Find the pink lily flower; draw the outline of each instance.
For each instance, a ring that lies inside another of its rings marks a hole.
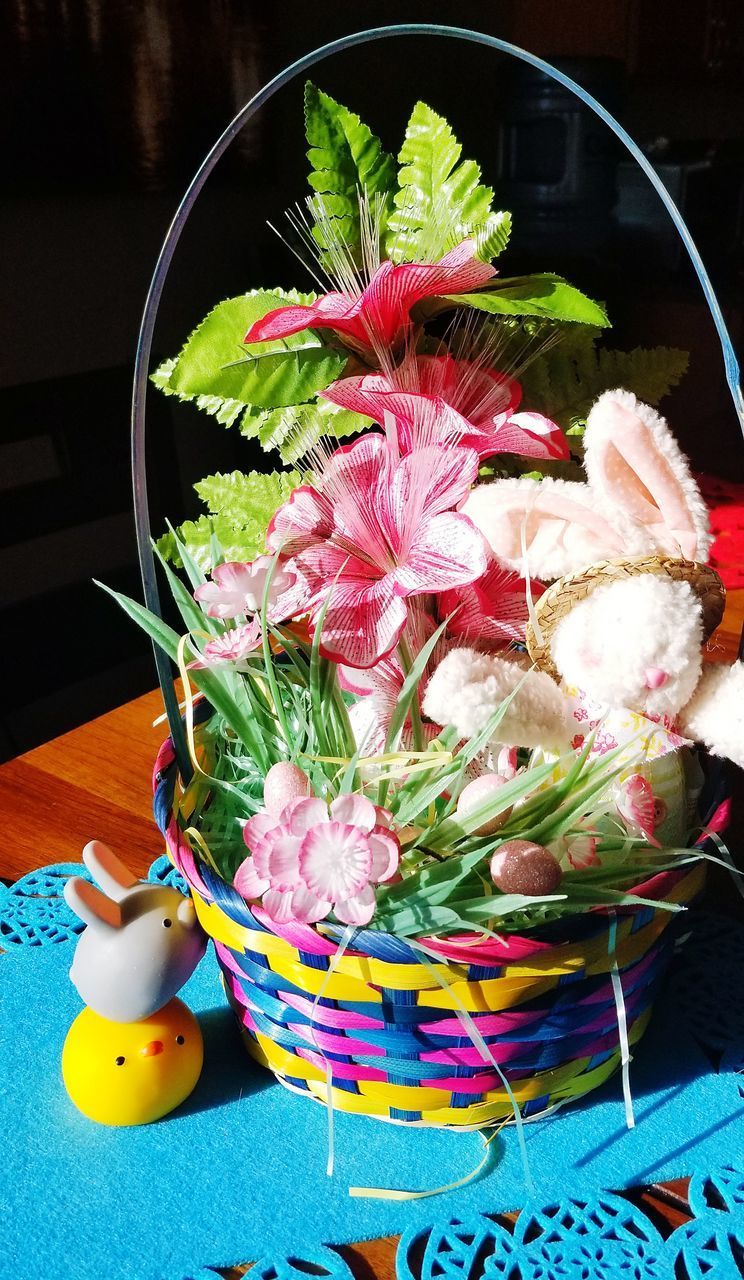
[[[262,644],[262,634],[260,621],[255,617],[248,622],[236,628],[226,631],[221,635],[208,641],[203,650],[201,659],[188,664],[190,668],[202,669],[211,666],[229,663],[235,665],[238,669],[245,664],[245,659]]]
[[[426,298],[467,292],[483,285],[497,273],[494,267],[476,258],[474,239],[466,239],[435,263],[405,263],[396,265],[386,259],[373,273],[366,287],[360,293],[332,292],[323,295],[310,305],[291,305],[275,309],[253,323],[244,340],[248,344],[283,338],[309,328],[331,328],[349,346],[364,353],[393,345],[411,325],[410,312],[414,305]]]
[[[502,566],[496,559],[492,557],[484,574],[478,579],[468,584],[444,592],[437,598],[437,610],[441,620],[452,614],[447,629],[449,633],[494,648],[504,648],[515,642],[524,644],[528,609],[524,579],[517,573]],[[544,588],[534,580],[531,584],[533,597],[539,596]]]
[[[245,843],[252,852],[235,874],[234,885],[248,899],[261,898],[264,909],[278,923],[296,922],[315,923],[333,913],[344,924],[365,925],[373,918],[376,902],[374,885],[390,879],[396,873],[400,856],[400,843],[390,828],[392,816],[361,795],[349,794],[338,797],[329,808],[323,800],[312,798],[292,800],[277,817],[263,812],[248,820],[243,831]]]
[[[323,397],[344,408],[363,414],[383,424],[386,412],[397,418],[400,447],[404,453],[422,443],[451,443],[474,449],[481,459],[505,452],[543,459],[568,459],[569,448],[561,427],[543,415],[535,412],[516,412],[522,396],[520,384],[515,380],[476,361],[455,360],[450,354],[409,356],[390,374],[378,373],[346,378],[333,383],[322,393]]]
[[[287,558],[287,567],[297,575],[299,611],[309,611],[314,624],[324,604],[328,605],[323,624],[322,651],[331,660],[362,668],[371,666],[395,648],[408,619],[408,598],[458,587],[481,577],[487,566],[487,549],[483,537],[467,517],[455,510],[464,500],[477,475],[478,459],[472,450],[431,446],[398,458],[383,435],[372,432],[336,451],[325,464],[315,487],[300,486],[272,518],[266,544]]]
[[[202,606],[209,617],[224,619],[235,618],[258,612],[262,606],[266,580],[273,561],[273,556],[259,556],[254,561],[245,563],[228,562],[215,567],[212,572],[212,581],[202,585],[194,591],[194,597]],[[285,565],[277,564],[272,577],[268,596],[269,606],[273,613],[281,602],[283,596],[294,585],[294,577]]]

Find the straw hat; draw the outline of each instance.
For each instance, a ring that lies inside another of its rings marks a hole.
[[[557,625],[579,602],[607,583],[642,574],[666,575],[674,581],[688,581],[701,601],[703,618],[704,640],[708,639],[722,619],[725,601],[725,589],[719,576],[710,565],[663,555],[653,555],[641,558],[622,558],[601,561],[555,581],[535,603],[535,612],[543,641],[538,642],[532,622],[528,621],[526,629],[526,642],[530,656],[537,666],[555,678],[560,677],[550,655],[551,640]]]

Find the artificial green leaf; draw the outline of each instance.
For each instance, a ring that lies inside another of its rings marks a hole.
[[[215,395],[193,395],[180,392],[170,385],[177,362],[177,356],[163,362],[150,378],[152,382],[163,394],[176,397],[181,401],[193,401],[199,409],[213,416],[222,425],[231,426],[244,411],[245,407],[241,400],[228,399]]]
[[[182,568],[183,560],[181,542],[201,571],[209,572],[215,563],[216,549],[221,561],[249,561],[264,551],[267,528],[274,513],[300,483],[302,478],[298,472],[246,473],[235,471],[227,474],[218,473],[208,477],[195,485],[195,489],[209,509],[209,514],[181,525],[177,531],[166,533],[156,545],[163,558]]]
[[[460,295],[447,295],[447,300],[461,306],[468,306],[492,314],[501,314],[509,316],[536,316],[559,321],[606,327],[609,323],[605,309],[558,276],[550,273],[538,273],[532,275],[510,278],[499,278],[492,289]]]
[[[186,521],[176,529],[177,535],[186,545],[194,560],[205,573],[209,573],[213,566],[213,537],[216,533],[222,547],[224,560],[245,562],[253,559],[264,550],[264,538],[258,539],[254,534],[232,524],[227,518],[202,515],[195,521]],[[178,568],[183,566],[173,534],[169,532],[157,540],[157,548],[163,557]]]
[[[306,305],[313,301],[313,296],[273,290],[253,292],[220,302],[193,332],[178,357],[168,379],[168,388],[187,399],[203,396],[269,408],[306,402],[339,376],[346,362],[347,355],[328,347],[320,335],[309,330],[278,340],[244,345],[244,338],[253,323],[268,313],[291,303]]]
[[[283,462],[290,464],[295,463],[312,449],[322,437],[341,439],[357,433],[370,425],[371,419],[350,410],[343,409],[329,401],[321,400],[315,404],[291,406],[265,411],[250,408],[246,410],[240,427],[241,433],[250,438],[258,438],[264,450],[277,449]]]
[[[305,87],[305,130],[309,146],[308,157],[312,167],[309,177],[310,185],[317,194],[309,203],[315,216],[314,237],[321,250],[327,250],[341,240],[358,264],[361,260],[360,194],[377,195],[385,207],[389,201],[389,194],[395,183],[395,164],[393,158],[384,151],[379,140],[356,115],[308,81]]]
[[[496,258],[505,250],[511,234],[512,224],[512,214],[507,211],[497,211],[489,214],[486,220],[476,233],[476,256],[489,262]]]
[[[236,470],[230,473],[217,473],[207,477],[194,486],[198,495],[205,503],[211,515],[224,517],[244,530],[252,530],[255,526],[256,534],[264,537],[270,520],[280,505],[286,501],[303,479],[297,471],[264,473],[252,472],[247,474]]]
[[[491,214],[492,190],[480,184],[480,168],[474,161],[460,159],[462,149],[447,121],[421,101],[414,106],[399,157],[398,189],[394,198],[395,208],[388,219],[387,252],[392,261],[435,261],[467,236],[483,234],[478,251],[483,257],[493,244],[496,253],[504,246],[509,231],[504,216]],[[501,217],[500,229],[493,219]]]
[[[549,416],[573,436],[583,436],[587,415],[593,403],[601,393],[619,385],[632,391],[643,401],[655,405],[683,378],[688,362],[687,353],[677,349],[662,347],[647,349],[638,347],[630,351],[607,350],[596,346],[597,334],[593,330],[569,327],[559,341],[534,359],[520,376],[526,402],[532,408]]]

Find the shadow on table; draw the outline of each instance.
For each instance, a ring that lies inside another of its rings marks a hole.
[[[201,1011],[198,1016],[204,1040],[204,1065],[201,1077],[194,1091],[179,1110],[179,1114],[186,1115],[210,1110],[232,1102],[251,1097],[276,1084],[272,1074],[255,1063],[248,1055],[237,1028],[234,1015],[228,1006]]]

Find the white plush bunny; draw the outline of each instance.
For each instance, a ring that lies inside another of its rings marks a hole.
[[[197,921],[193,902],[172,887],[139,881],[105,844],[92,840],[83,851],[83,861],[101,886],[101,890],[76,875],[65,882],[64,895],[68,905],[87,925],[77,944],[70,976],[85,1004],[103,1017],[116,1022],[132,1022],[148,1017],[167,1003],[188,979],[206,950],[206,938]]]
[[[547,582],[603,560],[663,554],[690,561],[706,562],[710,545],[707,510],[685,459],[663,418],[652,407],[639,403],[632,393],[619,389],[602,394],[587,419],[584,462],[588,483],[517,478],[475,487],[462,508],[484,534],[498,558],[519,571]]]
[[[526,630],[532,660],[561,680],[565,699],[565,745],[579,746],[588,728],[598,728],[596,750],[606,750],[645,733],[647,759],[657,758],[692,740],[703,742],[710,751],[744,765],[744,666],[702,666],[702,644],[722,617],[724,593],[716,574],[704,564],[710,544],[706,509],[684,459],[664,420],[625,390],[602,395],[589,415],[585,441],[588,484],[521,478],[475,488],[464,507],[501,561],[541,579],[559,578],[537,602],[534,622]],[[464,717],[484,723],[518,678],[505,663],[493,685],[484,680],[481,655],[462,659],[450,654],[431,679],[424,707],[427,714],[448,712],[446,719],[465,731]],[[536,715],[521,736],[540,736],[540,718]],[[514,710],[529,717],[530,707],[523,698]],[[555,738],[540,745],[556,750]]]

